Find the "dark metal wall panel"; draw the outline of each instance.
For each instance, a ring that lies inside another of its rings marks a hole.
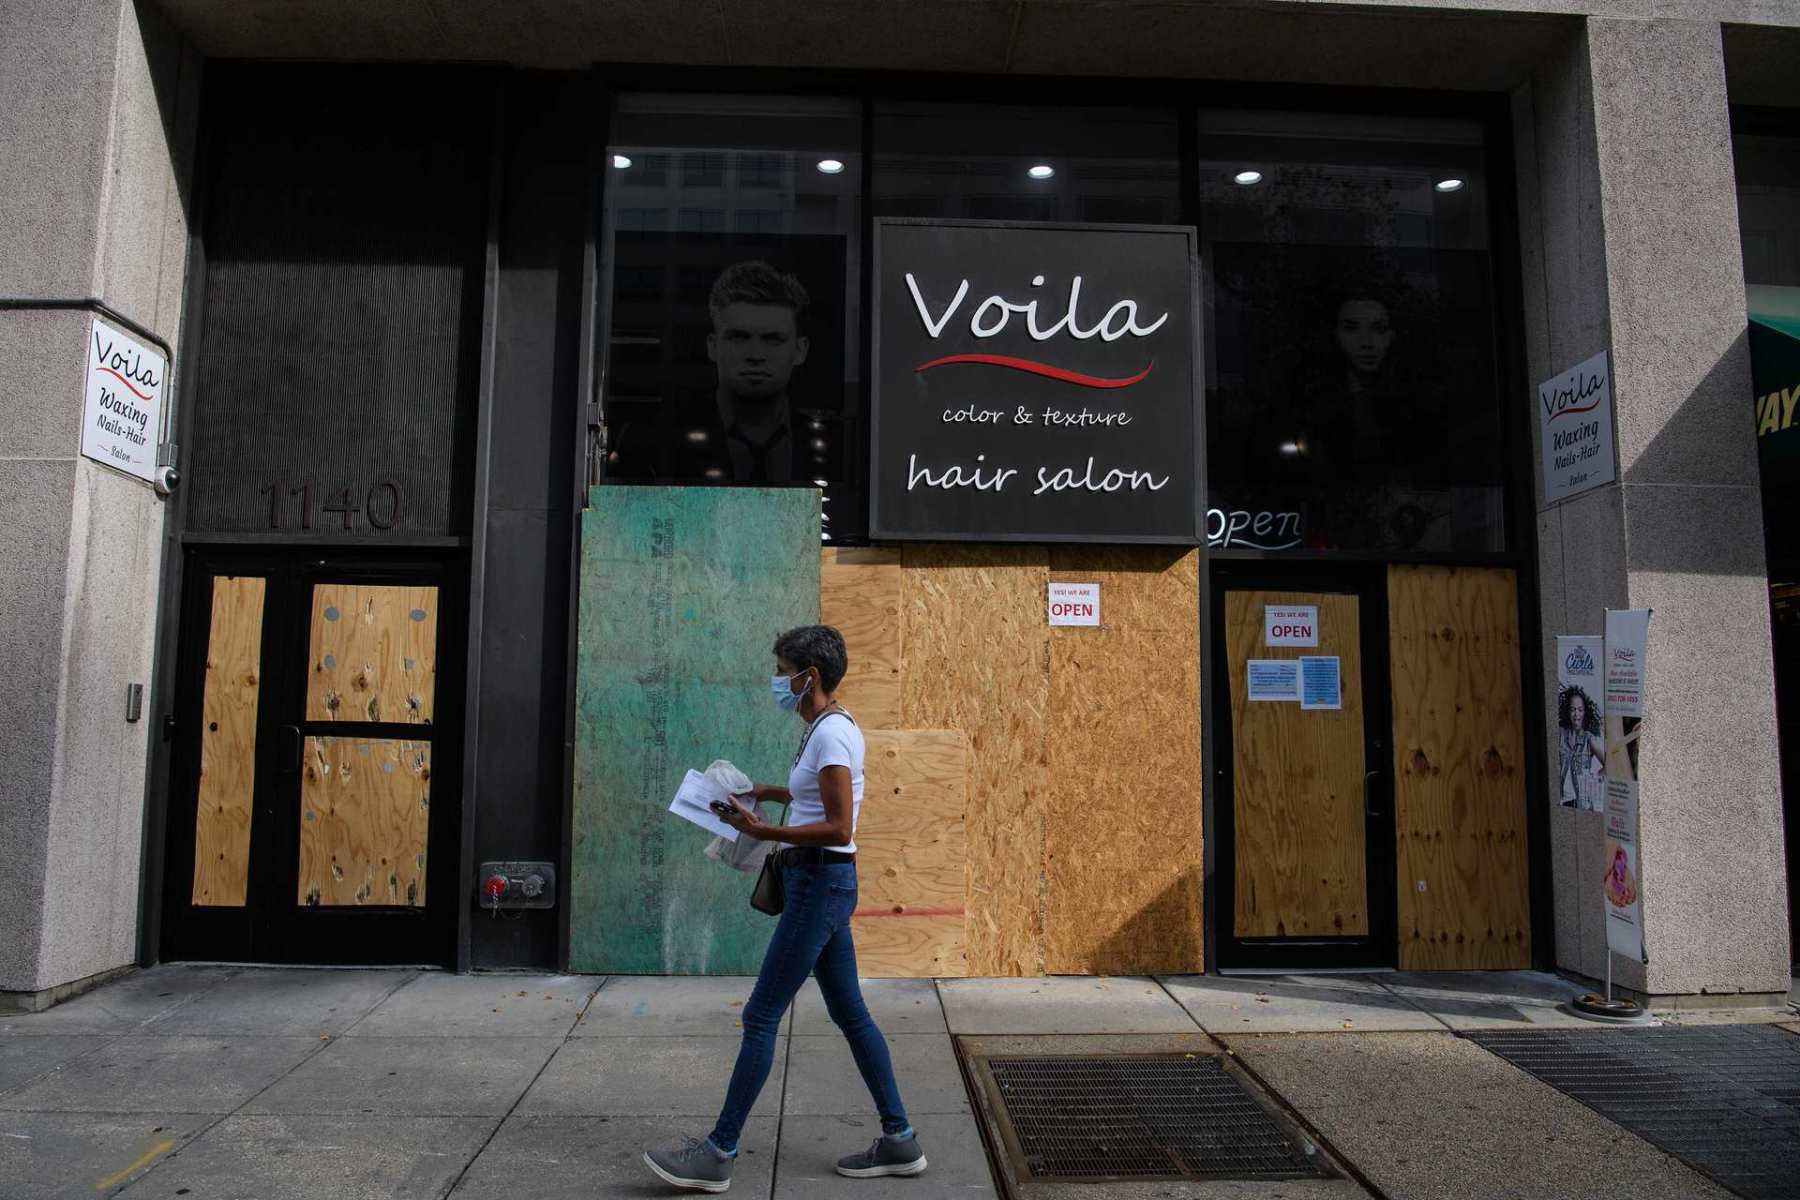
[[[468,533],[470,449],[475,408],[495,72],[467,70],[215,64],[209,68],[206,102],[205,307],[190,401],[197,408],[186,467],[186,532],[393,539]]]
[[[494,350],[483,614],[479,631],[481,688],[475,787],[475,860],[561,860],[563,846],[566,655],[579,358],[582,323],[582,255],[589,211],[589,131],[597,113],[589,76],[513,73],[507,84],[499,230],[499,283]],[[556,911],[526,910],[493,918],[477,913],[471,928],[471,965],[555,967],[561,954]]]

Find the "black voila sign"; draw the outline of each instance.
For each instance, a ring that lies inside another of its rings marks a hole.
[[[1197,544],[1200,538],[1195,239],[1188,228],[883,219],[876,222],[874,271],[872,535],[879,539],[1078,541]]]

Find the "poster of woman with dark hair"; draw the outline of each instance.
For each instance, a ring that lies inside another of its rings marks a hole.
[[[1303,512],[1305,546],[1314,549],[1452,550],[1497,548],[1503,522],[1497,507],[1499,438],[1483,262],[1465,251],[1218,243],[1212,245],[1214,344],[1218,362],[1208,413],[1210,503],[1218,507]]]
[[[1581,686],[1571,686],[1562,690],[1558,706],[1558,782],[1563,801],[1585,811],[1603,811],[1605,746],[1601,736],[1602,725],[1593,701]]]

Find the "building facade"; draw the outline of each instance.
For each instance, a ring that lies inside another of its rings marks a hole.
[[[683,772],[720,758],[777,780],[798,730],[761,692],[773,633],[822,618],[846,631],[853,663],[844,691],[870,742],[857,927],[865,974],[1168,973],[1220,969],[1562,969],[1689,1005],[1788,991],[1790,878],[1781,750],[1794,555],[1785,534],[1800,259],[1800,10],[1777,0],[1521,0],[1503,4],[986,2],[775,6],[373,5],[24,0],[0,14],[2,346],[21,377],[1,440],[6,690],[2,992],[34,1006],[133,964],[178,959],[709,973],[753,972],[768,927],[743,904],[749,881],[704,854],[709,835],[666,812]],[[1559,636],[1601,634],[1609,610],[1650,610],[1642,725],[1616,726],[1571,692]],[[1617,869],[1602,774],[1638,777],[1629,869]],[[1607,895],[1637,904],[1643,952],[1609,953]]]

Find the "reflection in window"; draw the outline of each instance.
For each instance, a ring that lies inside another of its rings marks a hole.
[[[874,216],[962,218],[1023,221],[1091,221],[1172,224],[1180,219],[1179,141],[1175,113],[1129,109],[1048,109],[1038,106],[960,105],[925,103],[884,103],[874,106],[872,138],[875,149],[872,208]]]
[[[1207,282],[1209,533],[1215,547],[1470,552],[1505,548],[1502,447],[1481,129],[1475,122],[1254,112],[1204,112],[1199,120],[1202,257]]]
[[[861,111],[858,103],[795,97],[632,95],[618,98],[607,155],[602,263],[609,284],[602,316],[607,444],[602,475],[609,480],[823,486],[826,540],[861,537],[866,533],[859,351]]]

